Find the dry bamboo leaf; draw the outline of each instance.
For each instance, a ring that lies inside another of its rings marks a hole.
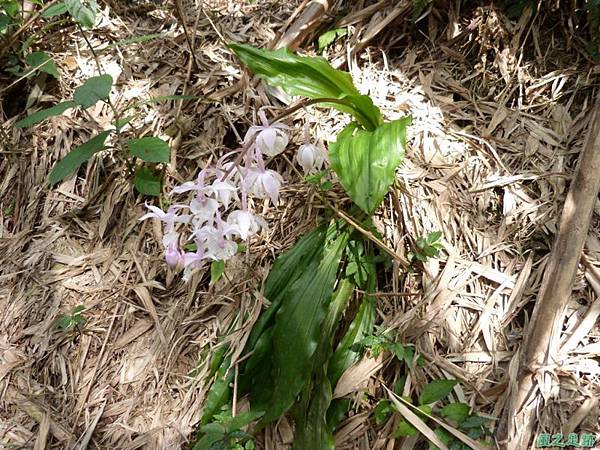
[[[364,358],[357,363],[348,368],[341,376],[337,384],[332,398],[338,398],[343,397],[351,393],[367,387],[371,377],[380,370],[383,365],[383,355],[379,355],[379,358]]]
[[[414,413],[406,406],[404,404],[401,399],[384,385],[383,386],[388,393],[390,399],[399,413],[413,426],[430,441],[442,450],[449,450],[448,448],[428,426]]]

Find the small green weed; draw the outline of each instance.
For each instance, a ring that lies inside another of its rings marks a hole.
[[[78,328],[85,323],[85,318],[82,314],[85,309],[85,305],[78,305],[72,309],[70,314],[65,315],[61,316],[56,320],[55,324],[57,328],[64,330],[68,330],[74,328]]]
[[[429,233],[426,237],[421,237],[416,240],[414,251],[408,254],[409,260],[412,264],[416,261],[425,262],[430,258],[434,258],[439,256],[440,251],[443,247],[441,240],[442,233],[439,231]]]

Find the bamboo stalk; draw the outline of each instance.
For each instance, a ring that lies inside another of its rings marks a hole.
[[[548,395],[552,386],[556,379],[552,372],[557,360],[559,341],[564,319],[564,312],[572,291],[572,287],[588,230],[600,185],[600,105],[597,99],[590,118],[587,138],[562,211],[559,230],[544,275],[543,281],[534,310],[530,328],[523,347],[520,351],[519,365],[515,378],[511,380],[512,389],[510,393],[509,402],[498,430],[499,444],[507,450],[515,450],[528,448],[534,426],[533,419],[538,409],[542,405],[542,394]]]

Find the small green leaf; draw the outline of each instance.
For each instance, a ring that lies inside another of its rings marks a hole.
[[[97,5],[96,0],[90,0],[84,3],[84,0],[64,0],[64,4],[67,10],[74,20],[84,27],[91,28],[94,26],[96,19]]]
[[[72,309],[70,314],[61,316],[56,320],[55,325],[59,328],[65,330],[85,323],[85,318],[81,316],[81,312],[85,310],[85,305],[78,305]]]
[[[426,405],[434,403],[439,400],[447,396],[458,382],[457,380],[452,380],[445,379],[441,380],[434,380],[425,386],[419,397],[419,405]]]
[[[469,405],[464,403],[450,403],[442,408],[441,412],[441,416],[449,419],[459,424],[461,424],[469,415],[470,409],[471,409]]]
[[[0,14],[0,32],[4,32],[9,26],[13,24],[11,19],[8,15],[1,13]]]
[[[403,420],[398,425],[394,432],[393,431],[392,437],[397,438],[399,437],[414,436],[418,434],[418,430],[413,426],[407,422]]]
[[[61,15],[67,12],[67,8],[63,1],[58,3],[50,6],[42,12],[41,17],[45,19],[51,18],[56,16]]]
[[[225,261],[221,260],[215,260],[217,261],[212,261],[211,266],[211,276],[210,285],[213,285],[220,279],[224,272],[225,268]]]
[[[170,149],[168,143],[157,137],[146,137],[139,139],[132,139],[127,142],[131,154],[138,157],[144,161],[155,163],[168,163],[170,160]]]
[[[395,410],[390,401],[388,400],[380,400],[376,406],[373,411],[373,415],[377,425],[381,425]]]
[[[37,68],[37,70],[47,73],[57,79],[60,77],[56,64],[48,54],[42,51],[40,52],[34,52],[26,56],[26,60],[29,65],[33,68]]]
[[[91,107],[99,101],[108,99],[113,82],[112,77],[108,74],[92,77],[86,80],[84,84],[75,89],[73,99],[76,103],[84,108]]]
[[[220,433],[213,433],[204,435],[201,439],[197,441],[192,450],[205,450],[210,449],[212,445],[220,441],[224,438],[224,434]]]
[[[347,28],[337,28],[328,31],[319,36],[318,41],[318,51],[320,52],[333,43],[339,38],[345,36],[348,32]]]
[[[59,115],[65,112],[65,111],[78,105],[72,101],[65,101],[67,102],[62,102],[52,107],[40,110],[34,113],[15,123],[15,127],[22,128],[30,126],[40,122],[46,119],[46,118]]]
[[[399,343],[393,343],[389,345],[388,344],[388,349],[398,360],[402,361],[404,357],[405,353],[405,349],[404,346]]]
[[[442,232],[440,231],[436,231],[428,234],[427,239],[427,243],[430,244],[434,244],[441,238],[442,234]]]
[[[344,129],[338,136],[336,142],[330,144],[329,155],[332,167],[340,179],[342,185],[352,200],[367,214],[372,214],[382,201],[395,177],[395,171],[404,158],[406,142],[406,128],[411,122],[410,116],[399,120],[383,124],[373,131],[357,129],[355,125],[351,124]]]
[[[453,438],[452,434],[447,431],[443,428],[439,427],[434,430],[435,435],[441,440],[441,442],[448,446],[454,438]],[[430,443],[429,449],[432,450],[440,450],[439,447],[435,446],[434,444]]]
[[[77,170],[83,162],[87,161],[92,156],[96,153],[106,148],[104,143],[111,132],[110,130],[101,133],[84,143],[70,151],[67,155],[54,166],[49,176],[49,181],[51,185],[58,183]]]
[[[406,382],[407,378],[406,375],[401,375],[398,379],[395,384],[393,390],[396,395],[401,396],[402,396]]]
[[[244,413],[239,414],[236,416],[231,418],[228,422],[228,431],[231,432],[235,430],[239,430],[254,421],[260,418],[265,412],[259,411],[255,411],[251,410]]]
[[[115,129],[119,131],[120,131],[136,117],[136,115],[131,115],[126,117],[120,118],[114,122]]]
[[[417,409],[416,414],[424,420],[425,420],[429,419],[427,418],[432,415],[432,409],[431,405],[421,405],[417,407]]]
[[[200,431],[207,434],[220,434],[224,435],[227,431],[226,427],[221,423],[215,422],[207,424],[207,425],[200,427]]]
[[[140,193],[146,195],[159,197],[161,193],[161,179],[153,173],[153,171],[147,167],[141,166],[136,169],[134,177],[134,188]]]
[[[472,415],[465,419],[460,425],[461,428],[477,428],[481,427],[486,424],[487,419],[484,418],[476,415]]]

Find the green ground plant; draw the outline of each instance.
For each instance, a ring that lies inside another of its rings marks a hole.
[[[270,85],[281,88],[290,95],[308,97],[310,101],[350,114],[354,120],[329,145],[329,160],[339,182],[354,203],[345,212],[353,218],[351,222],[337,219],[331,209],[322,218],[321,225],[306,234],[289,250],[277,258],[265,282],[264,294],[269,304],[253,327],[244,351],[237,381],[238,395],[249,395],[252,416],[257,418],[256,432],[288,412],[295,421],[294,449],[333,450],[335,429],[350,408],[350,399],[333,399],[333,391],[344,371],[361,358],[367,349],[373,357],[388,351],[407,365],[423,364],[423,360],[415,356],[413,347],[396,342],[391,333],[375,329],[376,303],[374,294],[377,290],[381,273],[390,267],[390,258],[362,232],[373,229],[371,217],[383,200],[395,178],[395,172],[405,154],[407,126],[412,122],[410,116],[387,123],[369,96],[359,94],[349,74],[332,68],[324,58],[299,56],[286,50],[269,51],[232,43],[229,47],[254,74]],[[207,396],[198,440],[193,450],[205,449],[202,443],[208,434],[206,426],[218,420],[217,415],[222,408],[230,408],[234,373],[226,346],[221,348],[217,358],[213,358],[211,373],[212,387]],[[426,385],[415,408],[422,414],[432,412],[431,405],[448,394],[456,380],[440,380]],[[439,254],[441,233],[435,232],[417,241],[414,260],[422,261]],[[325,172],[319,172],[305,179],[322,191],[332,188],[331,182],[324,182]],[[355,315],[345,329],[337,329],[347,308],[354,301],[358,302]],[[404,421],[399,433],[413,433],[412,425]],[[393,403],[382,403],[392,413]],[[381,405],[375,415],[382,417]],[[353,227],[352,222],[359,223],[360,229]]]

